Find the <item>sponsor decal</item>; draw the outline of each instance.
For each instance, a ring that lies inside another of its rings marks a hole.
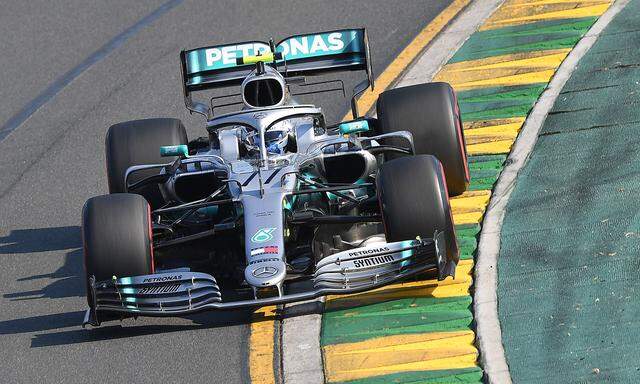
[[[270,266],[265,266],[267,267],[260,267],[254,270],[252,273],[253,276],[259,278],[268,278],[274,276],[278,273],[278,269],[274,267]]]
[[[278,254],[278,246],[267,246],[265,247],[259,248],[255,248],[250,251],[250,256],[255,256],[265,254]]]
[[[392,255],[384,255],[382,256],[377,256],[358,260],[354,260],[354,267],[359,268],[364,267],[375,266],[395,261]]]
[[[254,216],[257,217],[265,217],[272,216],[274,213],[274,211],[270,210],[272,211],[266,211],[254,213]]]
[[[249,261],[249,265],[253,265],[266,262],[276,262],[281,260],[278,258],[266,258],[264,259],[254,260],[250,262]]]
[[[389,251],[389,247],[381,247],[379,248],[374,248],[361,250],[349,253],[348,256],[361,256],[371,254],[380,253],[384,252]]]
[[[176,292],[180,288],[181,284],[167,284],[169,285],[157,286],[145,287],[141,288],[138,292],[138,294],[157,294],[172,293]]]
[[[261,228],[251,237],[251,241],[255,243],[261,243],[269,241],[273,239],[273,232],[277,229],[275,228]]]
[[[143,279],[143,283],[149,283],[164,282],[182,279],[182,275],[168,275],[170,276],[155,277],[147,278]]]
[[[281,52],[286,60],[303,59],[344,53],[363,52],[363,36],[361,30],[344,30],[332,32],[291,37],[279,43],[276,48],[276,52]],[[241,44],[234,44],[198,49],[187,52],[187,73],[192,74],[197,72],[236,67],[236,58],[259,55],[270,52],[269,45],[263,42],[255,41]]]
[[[204,56],[206,63],[206,69],[214,69],[223,68],[236,65],[236,59],[240,57],[254,56],[263,54],[270,51],[269,45],[259,42],[254,43],[250,43],[235,45],[230,45],[221,47],[209,48],[204,50]],[[189,52],[193,54],[197,52]]]
[[[357,37],[357,31],[352,32],[335,32],[323,34],[295,37],[285,40],[278,45],[276,51],[281,52],[285,58],[289,60],[299,58],[311,57],[344,52],[345,46]]]

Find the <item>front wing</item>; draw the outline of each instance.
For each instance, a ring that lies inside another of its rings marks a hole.
[[[453,277],[449,263],[445,254],[445,238],[443,232],[436,232],[432,239],[420,239],[388,243],[379,243],[334,254],[324,258],[316,265],[316,270],[312,278],[313,288],[303,292],[292,293],[271,297],[247,300],[223,301],[221,290],[215,278],[209,274],[197,272],[166,272],[148,275],[118,278],[114,276],[112,280],[97,282],[91,277],[89,282],[90,296],[92,304],[86,314],[83,324],[100,325],[100,313],[120,314],[124,316],[180,316],[207,310],[265,306],[311,299],[330,294],[345,294],[356,293],[377,288],[406,278],[429,269],[437,268],[440,281],[449,275]]]

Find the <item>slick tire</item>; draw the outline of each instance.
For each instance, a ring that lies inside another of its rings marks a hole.
[[[376,104],[378,123],[378,130],[380,134],[402,131],[409,131],[413,136],[416,155],[427,154],[436,156],[443,165],[447,180],[448,192],[450,196],[460,195],[467,189],[470,179],[465,143],[459,108],[455,94],[449,83],[437,82],[398,88],[385,91],[379,97]],[[402,145],[404,141],[397,139],[388,139],[387,143],[391,145]],[[393,159],[402,156],[397,154],[388,154],[386,159]]]
[[[92,303],[91,292],[89,288],[89,278],[94,275],[96,282],[112,279],[113,276],[124,277],[150,274],[154,271],[151,229],[150,207],[146,200],[140,195],[123,193],[99,196],[91,198],[84,205],[82,216],[82,234],[83,238],[85,275],[87,286],[87,297],[90,307]]]
[[[126,192],[124,179],[126,170],[131,166],[145,164],[160,164],[175,161],[176,157],[160,157],[160,146],[187,144],[187,137],[185,129],[181,121],[177,119],[167,118],[154,118],[149,119],[129,121],[116,124],[110,127],[106,135],[105,146],[108,184],[110,193],[122,193]],[[134,191],[146,198],[152,207],[156,208],[164,202],[157,184],[151,184]],[[144,178],[158,173],[158,169],[146,171],[140,171],[130,177],[129,185]]]
[[[446,180],[441,164],[436,157],[430,155],[404,156],[403,157],[386,162],[379,168],[376,180],[379,201],[387,242],[411,240],[419,236],[423,238],[432,238],[435,231],[445,232],[446,251],[447,259],[457,263],[459,259],[459,254],[447,191]]]

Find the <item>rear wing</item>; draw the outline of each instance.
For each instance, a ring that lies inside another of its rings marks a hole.
[[[325,32],[291,36],[277,43],[256,41],[211,46],[181,51],[180,56],[185,104],[189,110],[210,117],[211,112],[209,107],[200,103],[194,103],[191,98],[191,92],[224,87],[241,83],[248,74],[255,68],[255,64],[242,64],[242,57],[262,55],[271,52],[276,53],[274,62],[270,63],[285,77],[296,76],[311,76],[328,72],[362,70],[366,72],[367,78],[355,86],[352,101],[354,119],[357,115],[355,97],[374,85],[367,34],[363,27],[362,29],[344,29]]]

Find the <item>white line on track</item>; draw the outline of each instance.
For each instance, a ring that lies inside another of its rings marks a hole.
[[[123,45],[128,40],[137,34],[143,29],[182,3],[184,0],[169,0],[108,41],[108,42],[90,55],[79,64],[55,80],[51,84],[32,100],[24,106],[3,125],[0,128],[0,142],[19,127],[26,121],[39,109],[46,104],[67,86],[86,71]]]

